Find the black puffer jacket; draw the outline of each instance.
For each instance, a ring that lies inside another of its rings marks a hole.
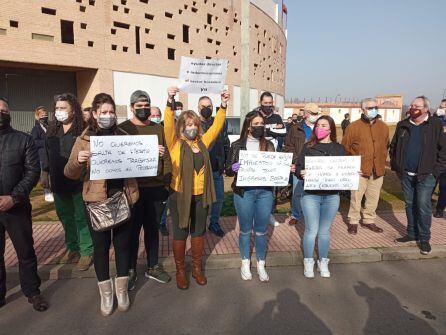
[[[421,156],[418,168],[418,179],[421,181],[431,174],[438,178],[442,173],[446,171],[446,134],[439,118],[430,116],[425,123],[422,130],[422,135],[423,141],[421,150]],[[391,169],[400,176],[404,173],[404,169],[406,160],[406,155],[411,153],[408,146],[411,130],[413,126],[408,118],[399,122],[390,146],[390,157]]]
[[[12,196],[16,204],[10,211],[17,207],[29,204],[29,194],[38,182],[40,174],[40,170],[38,154],[31,136],[27,134],[17,131],[10,127],[0,131],[0,195],[8,195]]]
[[[213,172],[217,172],[224,173],[225,169],[225,163],[227,159],[229,153],[230,145],[230,141],[228,136],[227,125],[226,121],[222,130],[219,134],[217,138],[211,146],[209,150],[210,158],[211,163]],[[202,127],[204,132],[207,132],[214,122],[214,118],[209,119],[211,120],[206,121],[202,121]]]
[[[226,167],[225,174],[230,177],[235,176],[231,187],[234,193],[240,195],[242,198],[246,187],[236,187],[237,179],[237,174],[232,169],[232,164],[239,162],[239,156],[240,150],[247,150],[246,145],[246,140],[240,139],[232,143],[227,161],[226,162]],[[268,140],[268,151],[273,152],[275,151],[274,145]],[[274,189],[271,187],[263,187],[266,189]]]

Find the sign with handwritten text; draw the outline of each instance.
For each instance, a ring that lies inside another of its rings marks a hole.
[[[179,73],[180,84],[179,89],[187,93],[206,94],[219,94],[223,91],[226,79],[228,64],[228,60],[222,59],[197,59],[183,56],[181,59],[180,74]]]
[[[90,169],[90,180],[117,179],[121,178],[144,177],[157,176],[159,154],[158,139],[157,135],[136,135],[134,136],[94,136],[90,137],[91,164]]]
[[[305,169],[304,190],[358,190],[359,184],[359,174],[361,167],[361,156],[307,156],[305,159]]]
[[[237,186],[286,186],[288,185],[290,174],[290,170],[292,162],[292,153],[265,152],[263,151],[245,151],[241,150],[239,156],[240,168],[237,175]]]

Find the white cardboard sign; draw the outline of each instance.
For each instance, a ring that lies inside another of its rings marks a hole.
[[[361,168],[361,156],[305,156],[305,169],[304,190],[358,190],[359,184],[359,172]]]
[[[228,64],[228,60],[222,59],[198,59],[187,57],[182,57],[179,77],[180,81],[179,87],[181,91],[188,93],[205,94],[220,94],[224,89],[226,79]]]
[[[241,150],[239,156],[240,168],[237,175],[237,186],[275,186],[279,187],[288,185],[293,153],[287,153],[270,152],[260,151],[247,151]]]
[[[157,175],[159,156],[158,139],[157,135],[136,135],[134,136],[94,136],[90,137],[90,150],[92,154],[90,170],[90,180],[117,179],[121,178],[144,177],[149,177]]]

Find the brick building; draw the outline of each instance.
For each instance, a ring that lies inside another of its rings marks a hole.
[[[119,116],[123,119],[128,112],[127,106],[131,92],[136,89],[146,89],[152,97],[153,105],[164,106],[167,86],[177,84],[181,56],[204,58],[224,58],[229,60],[227,86],[233,97],[229,109],[231,124],[238,126],[238,116],[240,112],[240,70],[241,0],[187,0],[183,1],[165,0],[44,0],[40,1],[3,1],[0,17],[0,95],[9,97],[15,127],[29,131],[33,122],[32,109],[39,105],[44,105],[51,109],[52,99],[55,94],[66,92],[74,92],[84,107],[89,105],[96,93],[105,92],[113,95],[117,103]],[[267,89],[275,94],[276,104],[282,111],[284,102],[286,47],[286,9],[281,0],[251,0],[250,19],[251,107],[256,107],[260,93]],[[196,109],[198,96],[181,94],[180,99],[189,109]],[[219,103],[218,96],[213,96],[215,106]]]

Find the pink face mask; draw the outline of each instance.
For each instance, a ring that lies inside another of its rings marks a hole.
[[[330,135],[330,130],[326,129],[327,128],[317,127],[319,128],[315,128],[315,134],[318,140],[321,140],[325,138]]]

